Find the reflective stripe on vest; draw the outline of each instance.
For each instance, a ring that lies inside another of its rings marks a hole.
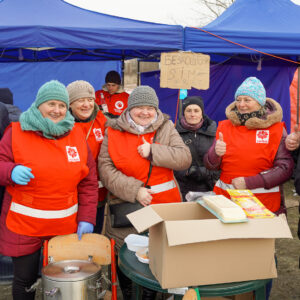
[[[277,186],[270,189],[259,188],[253,189],[250,191],[254,194],[266,193],[270,193],[279,192],[279,186]],[[219,179],[216,183],[215,186],[220,188],[221,189],[225,191],[228,189],[235,189],[235,187],[231,184],[227,184],[223,182],[223,181]]]
[[[217,139],[220,132],[222,132],[224,141],[226,141],[226,152],[222,159],[220,180],[227,184],[231,184],[232,179],[239,177],[251,177],[261,173],[274,167],[274,160],[282,138],[283,128],[284,124],[280,122],[276,123],[265,129],[250,129],[244,126],[234,126],[230,120],[219,121],[216,137]],[[267,208],[273,212],[275,212],[280,208],[281,198],[280,188],[277,185],[275,188],[269,189],[260,188],[252,190],[255,195]],[[215,194],[221,193],[228,198],[229,196],[225,189],[216,185],[214,189]]]
[[[161,184],[153,185],[151,187],[151,191],[155,192],[154,193],[154,194],[164,192],[170,190],[177,187],[176,186],[176,185],[174,180],[172,180]]]
[[[59,219],[68,217],[78,212],[78,204],[76,204],[71,207],[67,209],[61,210],[44,210],[36,209],[29,207],[13,202],[11,204],[10,210],[17,213],[27,216],[36,218],[51,219]]]

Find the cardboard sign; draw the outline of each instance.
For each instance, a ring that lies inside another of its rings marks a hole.
[[[181,89],[189,89],[194,88],[201,89],[205,90],[209,88],[209,74],[210,56],[199,53],[185,52],[172,52],[168,53],[161,53],[160,70],[160,87],[164,88]]]

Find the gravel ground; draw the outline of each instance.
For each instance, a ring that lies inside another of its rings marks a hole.
[[[297,229],[299,217],[298,209],[300,197],[294,194],[293,183],[290,181],[285,184],[285,193],[288,215],[288,222],[294,238],[292,239],[280,239],[276,240],[276,254],[278,261],[278,278],[274,279],[271,293],[270,300],[300,300],[300,271],[299,266],[300,242],[297,236]],[[12,300],[11,291],[11,284],[8,282],[0,282],[0,300]],[[40,288],[36,295],[35,300],[41,300],[42,298],[41,292]],[[118,299],[123,299],[118,292]]]

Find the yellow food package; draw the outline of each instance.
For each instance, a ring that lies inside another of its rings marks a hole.
[[[248,218],[272,218],[276,215],[275,214],[266,208],[254,194],[249,190],[245,190],[227,189],[232,201],[242,207],[246,214]]]

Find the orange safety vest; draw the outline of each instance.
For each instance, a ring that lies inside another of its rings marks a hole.
[[[81,127],[85,135],[85,138],[91,150],[93,156],[96,162],[96,165],[98,165],[98,156],[100,151],[104,136],[105,128],[105,123],[107,119],[101,111],[98,111],[97,115],[95,119],[89,122],[80,122],[76,123],[77,125]],[[102,184],[99,178],[98,169],[97,167],[98,181],[99,186],[98,195],[98,201],[104,201],[105,198],[107,194],[107,190]]]
[[[77,213],[78,209],[77,186],[82,179],[88,174],[89,170],[87,164],[87,159],[88,155],[87,148],[81,128],[74,126],[70,134],[57,140],[47,139],[38,135],[34,132],[30,131],[22,131],[19,122],[12,123],[12,150],[15,163],[26,166],[32,169],[33,179],[25,186],[15,184],[7,186],[7,190],[12,197],[10,208],[7,215],[6,222],[8,228],[12,231],[19,234],[30,236],[47,236],[69,234],[76,232],[77,228]]]
[[[114,115],[121,115],[122,112],[127,108],[128,104],[128,100],[129,94],[125,92],[113,94],[112,95],[110,94],[106,91],[102,90],[98,90],[97,92],[96,90],[95,97],[96,97],[95,102],[99,105],[106,104],[108,109],[108,112]]]
[[[220,179],[217,182],[214,188],[214,192],[217,194],[222,194],[230,199],[229,195],[226,191],[226,189],[235,189],[231,183],[233,178],[240,177],[254,176],[273,167],[274,160],[282,137],[283,127],[284,126],[282,122],[273,125],[265,129],[249,129],[244,126],[235,126],[228,120],[219,122],[216,137],[219,137],[219,132],[223,133],[224,142],[226,143],[226,153],[222,158]],[[259,188],[252,190],[256,197],[270,210],[274,212],[280,208],[281,199],[279,185],[270,189]]]
[[[149,171],[150,162],[145,158],[141,157],[137,150],[138,146],[142,145],[143,143],[142,137],[151,144],[154,136],[154,132],[141,135],[137,135],[127,132],[122,132],[108,127],[108,151],[113,162],[117,169],[127,176],[131,176],[145,183],[146,183]],[[173,170],[162,167],[153,166],[150,178],[147,185],[149,185],[154,192],[151,204],[177,202],[181,202],[181,196],[176,182],[174,178]]]

